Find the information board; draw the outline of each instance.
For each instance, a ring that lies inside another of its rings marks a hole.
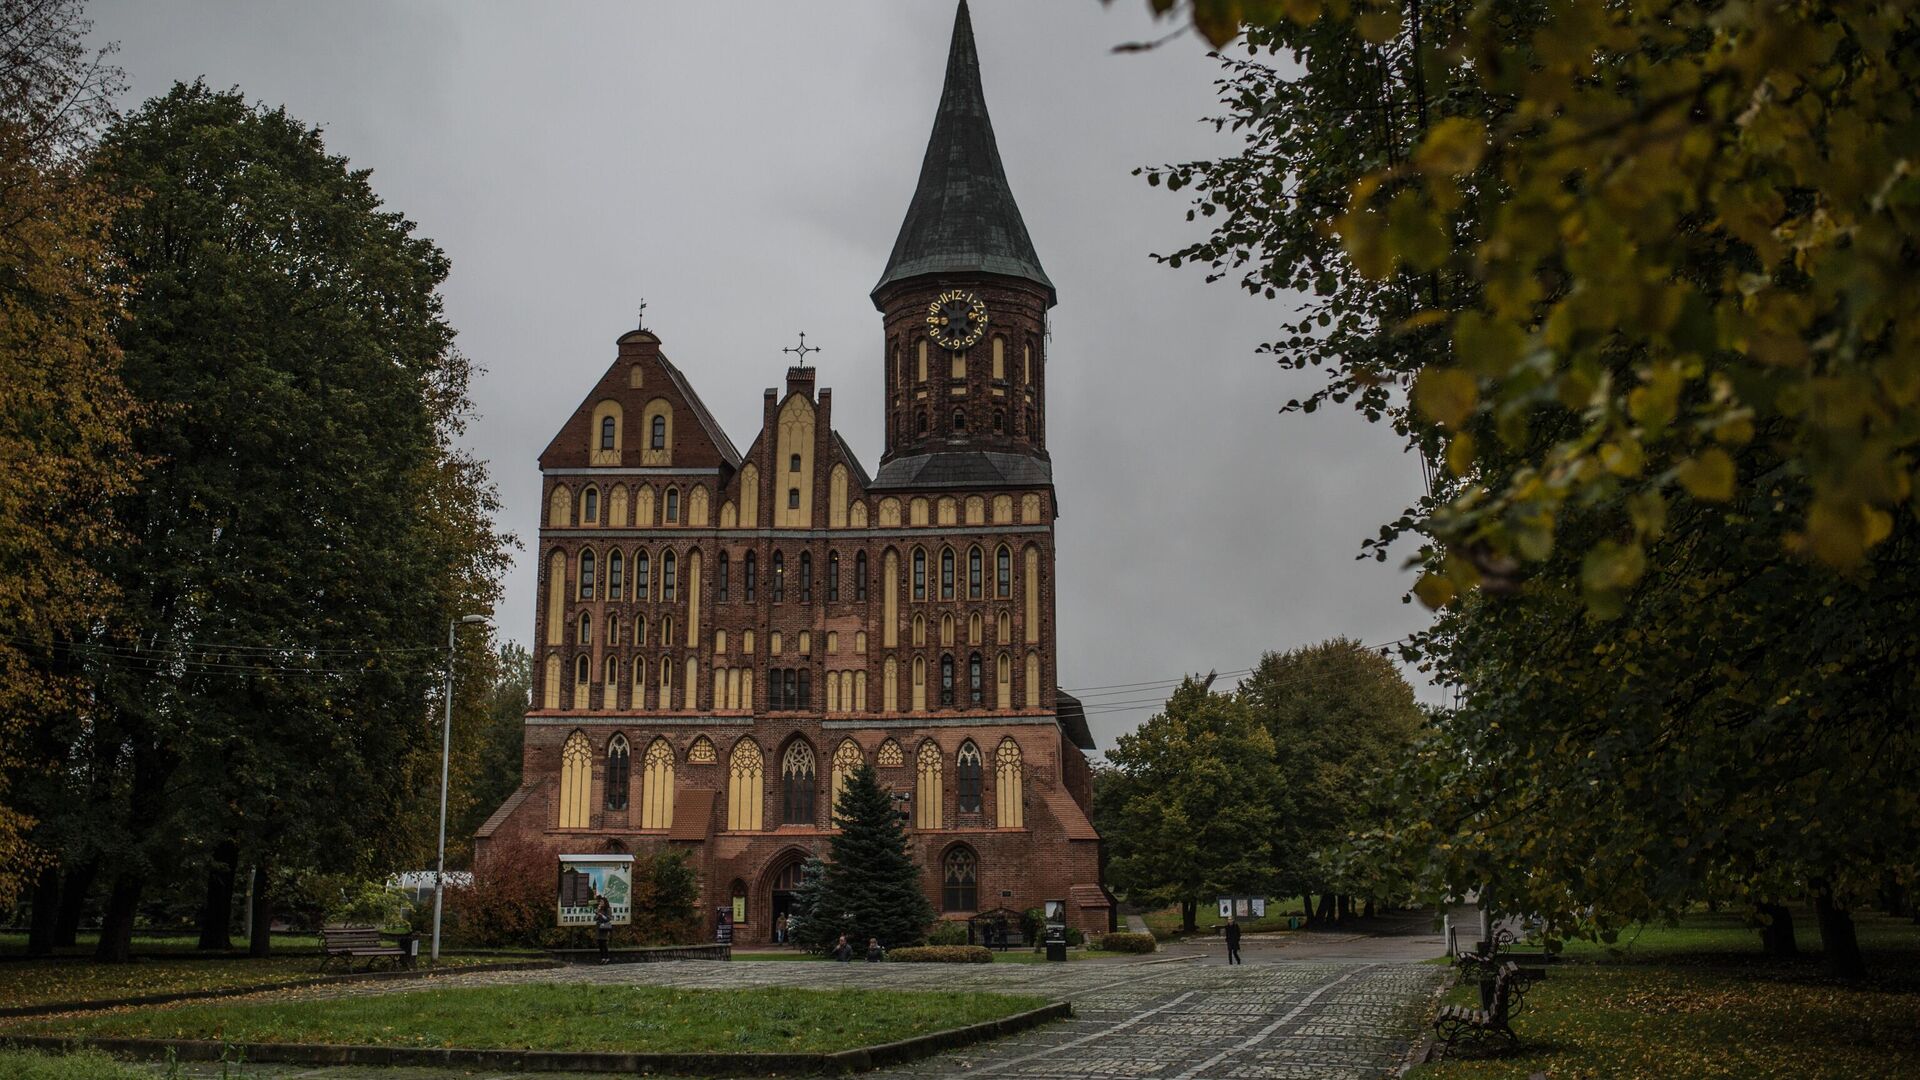
[[[632,867],[633,855],[597,855],[591,856],[561,855],[558,862],[557,923],[560,927],[595,927],[597,902],[604,896],[608,901],[614,925],[629,925],[631,921]]]

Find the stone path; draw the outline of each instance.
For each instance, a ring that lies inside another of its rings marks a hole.
[[[690,962],[482,974],[458,978],[459,986],[554,981],[695,988],[776,986],[963,990],[1036,994],[1073,1001],[1074,1019],[872,1075],[890,1080],[983,1077],[1053,1080],[1144,1077],[1148,1080],[1226,1080],[1230,1078],[1379,1078],[1395,1070],[1419,1032],[1425,1004],[1445,969],[1413,962],[1438,952],[1428,938],[1288,935],[1285,945],[1250,944],[1245,966],[1225,967],[1217,947],[1186,946],[1179,955],[1152,962],[982,965],[881,965],[792,962]],[[243,1075],[264,1080],[437,1080],[498,1075],[434,1070],[248,1066]],[[421,984],[408,980],[302,992],[312,998],[405,991]],[[217,1066],[186,1070],[188,1076],[220,1076]],[[545,1080],[561,1080],[554,1074],[531,1074]]]

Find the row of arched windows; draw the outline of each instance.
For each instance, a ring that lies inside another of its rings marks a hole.
[[[766,758],[752,736],[743,736],[729,752],[727,831],[758,831],[764,828]],[[819,825],[817,754],[805,738],[795,737],[779,756],[780,825]],[[585,732],[575,729],[562,747],[558,818],[560,828],[591,828],[593,747]],[[641,762],[639,829],[668,829],[673,823],[676,757],[672,745],[664,736],[651,741]],[[945,828],[945,756],[937,742],[927,737],[915,754],[912,825],[921,830]],[[1024,828],[1024,769],[1021,749],[1011,737],[1003,737],[993,753],[995,828]],[[954,753],[955,813],[963,824],[972,825],[984,814],[984,761],[978,746],[967,738]],[[631,747],[625,734],[615,734],[604,747],[603,805],[608,811],[628,810],[631,793]],[[830,761],[829,817],[851,775],[867,760],[866,752],[850,737],[838,744]],[[687,764],[716,764],[719,758],[711,739],[701,734],[688,749]],[[875,764],[882,768],[905,767],[905,757],[897,741],[887,738],[875,752]]]
[[[963,654],[942,651],[935,657],[913,656],[906,666],[907,709],[901,709],[902,666],[896,657],[886,656],[880,669],[881,701],[868,700],[866,671],[827,670],[826,713],[1014,709],[1014,655],[1005,650],[990,658],[978,650]],[[680,661],[665,651],[652,660],[641,654],[624,659],[614,654],[602,657],[599,671],[584,650],[573,657],[571,690],[564,689],[560,654],[550,654],[545,667],[543,709],[592,709],[594,682],[601,684],[599,709],[627,709],[690,710],[698,708],[700,661],[691,655]],[[811,711],[816,708],[809,666],[767,667],[764,708],[781,711]],[[711,709],[753,711],[754,667],[727,665],[715,656]],[[1041,662],[1038,650],[1029,650],[1025,657],[1022,708],[1041,707]],[[582,646],[591,646],[592,616],[583,612],[578,623]],[[670,617],[662,621],[660,643],[672,643],[673,624]],[[644,645],[646,623],[635,620],[636,644]],[[618,635],[620,622],[609,621],[610,636]],[[864,633],[856,635],[858,650],[865,650]],[[804,656],[808,634],[799,635]],[[715,643],[724,652],[723,630]],[[750,635],[743,635],[744,643],[751,649]]]
[[[656,524],[702,526],[710,525],[710,497],[705,485],[695,485],[684,496],[679,486],[668,486],[657,497],[659,519],[656,523],[656,493],[651,486],[643,485],[630,492],[624,485],[612,484],[603,496],[599,485],[585,485],[576,493],[568,485],[556,484],[550,494],[547,521],[548,527],[652,527]]]
[[[578,600],[589,601],[603,598],[614,601],[625,600],[675,602],[680,599],[679,563],[677,553],[671,548],[660,551],[657,560],[644,548],[635,550],[630,556],[618,549],[610,550],[604,558],[605,576],[604,586],[600,579],[601,558],[592,547],[581,549],[577,556],[575,580]]]
[[[1002,334],[989,336],[987,343],[988,376],[994,383],[1011,383],[1009,373],[1009,343]],[[909,371],[902,359],[902,339],[896,338],[889,355],[889,383],[898,391],[904,391],[909,382]],[[925,383],[929,377],[929,347],[926,338],[919,338],[913,341],[912,383]],[[1020,386],[1031,387],[1034,383],[1036,346],[1030,338],[1021,347],[1018,369],[1018,381]],[[969,349],[948,350],[948,381],[962,381],[968,377],[972,353]]]
[[[965,599],[976,600],[987,598],[990,589],[992,598],[1007,599],[1012,596],[1012,549],[1003,543],[994,552],[990,586],[984,552],[977,544],[966,551],[964,565],[952,546],[941,547],[937,557],[937,582],[929,582],[930,565],[927,549],[915,546],[910,555],[910,586],[912,599],[916,601]]]
[[[696,484],[684,492],[675,484],[658,493],[648,484],[631,489],[617,483],[608,485],[603,493],[600,484],[589,484],[577,489],[557,482],[549,493],[548,527],[649,528],[658,525],[711,526],[711,497],[705,484]],[[1011,524],[1016,522],[1014,497],[1008,493],[993,496],[939,497],[914,496],[905,501],[888,495],[874,502],[874,514],[881,527],[974,524]],[[836,466],[830,479],[829,525],[833,528],[866,528],[869,520],[866,502],[848,497],[843,466]],[[1043,524],[1043,502],[1040,493],[1028,492],[1019,497],[1017,521],[1028,524]],[[755,528],[758,519],[728,501],[722,508],[719,528]],[[742,470],[743,483],[750,474],[757,485],[757,471],[748,466]],[[788,489],[788,504],[794,504],[798,489]],[[749,501],[743,492],[742,501],[757,507],[757,494]]]

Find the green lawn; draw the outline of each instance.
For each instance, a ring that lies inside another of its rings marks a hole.
[[[30,1051],[0,1050],[0,1075],[11,1080],[154,1080],[154,1072],[121,1063],[96,1051],[85,1051],[68,1055],[53,1055]]]
[[[1530,992],[1513,1023],[1526,1045],[1506,1058],[1441,1062],[1412,1073],[1416,1080],[1524,1080],[1538,1073],[1554,1080],[1586,1080],[1637,1075],[1672,1079],[1735,1077],[1759,1080],[1835,1080],[1916,1075],[1920,1059],[1920,928],[1908,921],[1869,914],[1855,916],[1871,975],[1865,986],[1845,986],[1825,976],[1817,932],[1810,917],[1797,918],[1800,946],[1810,954],[1796,961],[1771,961],[1760,954],[1757,935],[1739,915],[1700,913],[1673,927],[1655,926],[1624,934],[1614,946],[1575,942]],[[1463,986],[1451,990],[1447,1001],[1478,1005],[1477,989]]]
[[[198,952],[198,935],[185,933],[173,934],[137,933],[132,940],[133,953],[171,953],[194,954]],[[313,950],[318,948],[318,936],[311,934],[274,934],[273,950]],[[76,945],[55,949],[55,956],[91,957],[97,947],[98,933],[82,932],[76,936]],[[25,954],[28,935],[24,932],[0,932],[0,956]],[[234,939],[234,951],[244,951],[247,943],[236,935]]]
[[[1243,931],[1250,933],[1283,932],[1288,929],[1287,922],[1289,916],[1298,917],[1300,913],[1299,897],[1269,898],[1266,915],[1262,918],[1242,921]],[[1166,940],[1181,934],[1181,913],[1178,904],[1146,913],[1142,917],[1149,930],[1157,939]],[[1202,904],[1196,919],[1197,932],[1202,936],[1211,935],[1211,927],[1227,921],[1219,918],[1217,907]]]
[[[0,1002],[11,1007],[85,1000],[100,1000],[295,981],[320,977],[318,954],[310,952],[260,958],[142,958],[126,964],[110,965],[67,959],[44,961],[8,961],[0,964]],[[442,956],[441,967],[462,966],[506,960],[510,957],[476,955]],[[324,974],[343,974],[345,967],[335,960]],[[389,970],[390,960],[378,960],[376,970]],[[422,958],[420,967],[425,971],[429,962]],[[355,970],[366,968],[362,960]]]
[[[776,951],[735,951],[732,955],[734,961],[766,962],[771,961],[828,961],[826,956],[801,952],[780,950]],[[1010,949],[1004,952],[994,951],[994,963],[1045,963],[1045,955],[1028,949]],[[1083,949],[1073,948],[1068,950],[1068,961],[1089,959],[1091,955]],[[864,957],[858,957],[850,963],[864,963]],[[1096,954],[1101,955],[1120,955],[1116,954]]]
[[[17,1021],[2,1030],[24,1034],[213,1039],[237,1043],[308,1042],[401,1046],[645,1052],[828,1052],[901,1039],[999,1018],[1046,1004],[1046,998],[972,993],[794,989],[698,990],[643,987],[536,984],[444,989],[315,1001],[192,1005],[49,1020]]]

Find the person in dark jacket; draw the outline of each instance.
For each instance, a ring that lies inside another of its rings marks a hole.
[[[1236,919],[1230,919],[1224,930],[1228,953],[1228,961],[1230,965],[1243,963],[1240,956],[1240,947],[1242,930]]]
[[[610,964],[610,936],[613,925],[613,917],[609,900],[603,895],[598,898],[595,910],[595,924],[600,964]]]
[[[850,962],[853,950],[845,935],[841,934],[838,939],[832,951],[833,959],[840,962]]]
[[[885,951],[876,938],[870,938],[866,956],[867,962],[874,963],[883,961],[885,957]]]

